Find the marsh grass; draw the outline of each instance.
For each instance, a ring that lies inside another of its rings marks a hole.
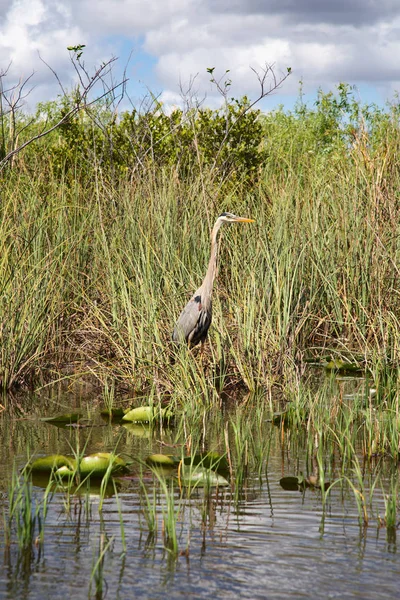
[[[308,383],[304,379],[297,389],[290,388],[290,409],[288,421],[277,426],[271,422],[272,409],[278,404],[286,405],[286,392],[277,399],[266,398],[262,391],[243,396],[239,405],[236,400],[218,405],[212,398],[187,400],[185,411],[180,410],[178,401],[174,427],[166,433],[158,424],[150,428],[150,436],[141,447],[141,452],[147,452],[150,445],[166,439],[174,445],[172,453],[186,461],[187,475],[204,465],[195,464],[194,457],[211,449],[227,457],[230,472],[225,474],[232,486],[218,489],[180,487],[176,469],[168,474],[139,460],[140,468],[129,481],[138,499],[139,507],[138,526],[146,539],[145,556],[161,554],[171,568],[175,568],[181,555],[189,557],[196,540],[203,538],[206,545],[207,531],[211,535],[217,512],[229,521],[233,514],[239,519],[247,503],[269,489],[270,455],[282,466],[274,466],[274,472],[304,476],[312,485],[301,490],[304,496],[313,494],[313,505],[322,509],[320,531],[322,535],[330,512],[331,494],[336,494],[334,506],[337,512],[341,498],[344,513],[354,512],[361,531],[370,526],[386,527],[388,542],[395,540],[397,523],[397,497],[398,481],[397,458],[388,452],[372,456],[366,455],[363,450],[371,432],[388,407],[379,405],[373,407],[371,397],[365,392],[361,378],[352,382],[325,375],[316,383],[313,375]],[[92,527],[96,520],[105,521],[109,504],[104,505],[105,487],[96,489],[96,515],[88,481],[75,482],[68,480],[45,491],[32,496],[32,485],[22,471],[9,493],[9,503],[12,520],[5,515],[9,547],[14,544],[22,548],[45,547],[44,525],[50,501],[55,493],[62,495],[65,511],[58,511],[58,518],[74,519],[72,508],[86,511],[86,528]],[[108,552],[112,552],[114,540],[121,538],[122,556],[130,550],[128,519],[115,480],[113,485],[115,513],[119,516],[112,538],[103,531],[94,553],[90,580],[91,592],[101,598],[106,592],[104,577]],[[74,444],[77,461],[86,447],[81,439]],[[40,506],[40,519],[26,521],[26,515],[35,516]],[[375,414],[372,421],[368,414]]]
[[[140,487],[140,501],[143,515],[144,515],[148,531],[154,544],[155,541],[158,527],[157,506],[157,495],[155,486],[154,485],[151,492],[149,492],[147,487],[144,482],[141,474],[139,479]]]
[[[15,535],[18,547],[20,553],[33,552],[35,547],[41,552],[44,542],[45,523],[47,515],[49,502],[52,500],[54,483],[51,477],[41,498],[33,492],[33,487],[30,475],[28,463],[24,469],[19,474],[14,464],[12,476],[9,486],[8,495],[8,507],[3,516],[5,527],[5,546],[10,547],[13,541]]]
[[[394,179],[384,193],[366,185],[374,179],[368,169],[383,170],[378,151],[366,172],[357,148],[336,150],[332,161],[317,153],[309,157],[307,179],[296,156],[290,156],[292,176],[283,181],[273,159],[279,137],[270,139],[270,158],[261,174],[260,185],[247,196],[241,188],[222,200],[210,190],[211,199],[199,196],[200,181],[179,181],[170,170],[150,171],[133,185],[126,179],[111,187],[105,175],[96,171],[94,181],[77,179],[73,187],[67,182],[16,171],[3,182],[4,198],[0,236],[2,289],[0,310],[2,333],[1,378],[4,389],[40,378],[55,378],[73,368],[74,374],[92,373],[102,381],[109,379],[139,391],[156,384],[159,395],[167,391],[182,403],[189,388],[218,391],[236,382],[250,390],[284,380],[285,384],[298,381],[303,357],[311,352],[316,357],[333,351],[338,355],[358,355],[381,383],[381,366],[396,364],[399,346],[398,297],[398,250],[396,229],[399,215]],[[228,228],[222,232],[219,272],[214,299],[214,320],[202,369],[195,352],[187,357],[180,356],[171,364],[170,332],[182,307],[203,278],[209,255],[209,230],[217,214],[227,209],[256,218],[255,225]]]
[[[384,495],[385,503],[385,513],[383,523],[388,531],[389,536],[391,533],[391,538],[396,539],[396,530],[399,526],[398,519],[398,478],[392,478],[389,489],[388,493]]]
[[[161,507],[162,515],[162,536],[165,550],[173,557],[177,557],[179,548],[178,545],[177,520],[181,502],[175,503],[175,489],[174,482],[172,478],[167,479],[156,470],[158,469],[152,469],[153,472],[158,481],[160,489],[162,493]],[[154,534],[154,530],[149,532]]]
[[[108,537],[105,531],[103,522],[101,522],[101,529],[99,537],[99,542],[97,554],[94,554],[93,559],[93,565],[89,583],[89,598],[95,596],[96,600],[100,600],[105,597],[107,589],[105,585],[104,570],[105,557],[112,547],[113,542],[113,538],[108,538]],[[93,596],[92,595],[93,586],[95,590]]]
[[[115,400],[115,384],[113,380],[110,384],[106,379],[104,385],[103,398],[104,406],[110,416],[112,414],[112,410],[114,406]]]
[[[248,484],[249,471],[260,478],[268,467],[271,425],[266,423],[275,411],[289,409],[279,431],[283,455],[306,450],[308,474],[317,477],[325,494],[325,482],[348,479],[364,523],[371,518],[369,499],[363,486],[363,462],[379,459],[397,462],[400,448],[399,395],[400,321],[399,172],[397,166],[399,135],[397,120],[378,115],[367,132],[360,120],[354,137],[332,136],[328,126],[319,137],[316,114],[307,111],[294,115],[272,114],[265,117],[264,161],[252,185],[237,178],[224,187],[207,165],[184,178],[175,165],[150,167],[132,175],[114,177],[95,159],[91,165],[75,163],[73,177],[54,168],[49,155],[37,156],[35,171],[22,165],[3,175],[0,229],[0,381],[2,390],[45,385],[50,381],[88,378],[98,389],[109,409],[122,394],[161,408],[167,404],[178,414],[174,428],[186,451],[205,449],[210,439],[216,439],[219,452],[227,454],[236,498]],[[216,216],[226,210],[255,218],[251,226],[233,226],[222,230],[218,273],[213,300],[213,322],[204,353],[173,348],[170,341],[173,325],[183,306],[203,279],[209,256],[209,233]],[[357,364],[368,382],[349,398],[337,374],[317,376],[317,385],[308,387],[307,359],[321,362],[327,356]],[[160,480],[164,501],[163,524],[165,546],[177,553],[177,508],[173,490]],[[143,494],[145,518],[149,531],[156,532],[155,498]],[[38,526],[20,519],[22,539]],[[15,515],[23,515],[18,493],[12,495]],[[239,406],[237,414],[227,411],[233,405]]]
[[[117,507],[120,525],[121,540],[122,548],[122,554],[125,555],[127,550],[126,539],[126,535],[123,514],[123,509],[121,500],[119,496],[117,486],[114,478],[112,481],[114,494]]]

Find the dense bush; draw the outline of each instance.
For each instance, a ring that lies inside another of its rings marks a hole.
[[[314,105],[310,107],[303,102],[301,95],[293,111],[286,111],[281,107],[266,114],[255,108],[250,110],[249,98],[233,99],[217,111],[202,107],[183,109],[176,108],[167,113],[161,103],[152,98],[147,107],[119,113],[112,110],[104,100],[76,112],[49,135],[28,146],[19,158],[19,163],[28,169],[47,168],[59,177],[92,177],[93,167],[101,168],[103,175],[137,177],[160,168],[172,168],[179,180],[200,176],[221,185],[235,185],[239,182],[245,182],[246,186],[259,184],[261,168],[266,164],[277,161],[285,177],[295,162],[306,177],[308,165],[317,157],[322,166],[326,156],[330,161],[345,154],[350,158],[355,145],[362,149],[366,161],[372,161],[376,153],[387,152],[389,161],[398,139],[398,120],[400,112],[397,103],[384,109],[375,105],[362,105],[355,96],[355,91],[346,84],[339,84],[336,94],[319,91]],[[1,118],[0,145],[3,157],[12,143],[20,145],[46,128],[57,123],[79,103],[79,93],[77,89],[70,95],[39,105],[35,115],[31,117],[19,111],[11,128],[11,119]],[[15,130],[22,131],[15,140]]]
[[[233,101],[222,109],[194,108],[188,110],[176,109],[167,114],[159,102],[152,103],[152,108],[141,112],[135,109],[116,115],[103,102],[75,114],[46,137],[26,149],[21,161],[26,167],[36,169],[38,158],[47,162],[58,176],[92,175],[93,165],[117,176],[125,174],[139,176],[156,168],[172,167],[179,178],[208,174],[223,182],[234,181],[256,181],[265,153],[261,146],[263,133],[259,110],[249,110],[248,98]],[[24,129],[24,137],[34,136],[41,128],[57,123],[69,113],[76,102],[74,94],[55,101],[40,104],[32,124]],[[7,132],[5,127],[3,139]]]

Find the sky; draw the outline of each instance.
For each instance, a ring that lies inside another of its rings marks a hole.
[[[392,100],[400,86],[400,0],[79,0],[0,0],[0,73],[4,89],[33,74],[26,89],[31,89],[27,101],[30,108],[40,101],[52,100],[61,92],[60,81],[64,89],[70,89],[77,80],[67,47],[85,43],[82,57],[87,71],[92,72],[103,62],[113,57],[117,59],[113,64],[113,81],[121,81],[124,71],[128,80],[126,90],[132,103],[137,104],[150,90],[167,106],[180,105],[184,92],[191,88],[192,94],[210,106],[217,106],[221,99],[210,80],[207,68],[215,67],[215,75],[225,80],[224,73],[228,68],[232,84],[229,95],[239,97],[245,94],[253,99],[258,97],[259,85],[253,69],[260,72],[266,64],[273,65],[277,78],[291,67],[291,75],[279,89],[265,99],[262,108],[269,111],[281,103],[290,110],[298,98],[300,80],[306,101],[312,103],[319,87],[328,92],[341,81],[357,87],[355,93],[362,102],[384,104],[386,100]]]

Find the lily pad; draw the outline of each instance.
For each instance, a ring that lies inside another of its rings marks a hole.
[[[79,471],[82,477],[83,476],[103,477],[110,467],[112,475],[126,472],[127,468],[125,460],[118,456],[112,453],[104,453],[100,452],[98,453],[89,455],[82,458],[79,464]]]
[[[196,487],[224,487],[229,486],[229,482],[224,477],[209,469],[201,467],[196,467],[192,469],[184,467],[179,477],[180,486],[193,488]]]
[[[64,467],[74,469],[74,460],[67,457],[63,455],[51,455],[39,458],[33,461],[30,466],[33,473],[46,473],[50,474],[52,470],[57,470]]]
[[[359,364],[347,362],[339,359],[333,359],[329,361],[322,363],[325,369],[329,371],[359,373],[363,371],[362,367]]]
[[[41,421],[59,426],[64,426],[70,424],[77,423],[82,417],[82,413],[65,413],[67,414],[62,414],[51,417],[44,417],[40,418]]]
[[[210,469],[218,473],[227,473],[229,470],[229,465],[225,454],[223,455],[218,454],[217,452],[209,451],[210,452],[199,453],[195,455],[191,456],[184,457],[183,461],[185,465],[193,465],[195,466],[200,465],[206,469]]]
[[[85,477],[89,476],[98,477],[103,477],[109,468],[111,469],[111,474],[117,474],[125,472],[127,468],[126,462],[122,458],[111,453],[103,453],[99,452],[82,458],[79,464],[79,470],[75,459],[66,457],[62,455],[52,455],[37,459],[30,465],[33,473],[49,474],[54,470],[56,474],[61,477],[69,477],[76,474],[78,470],[81,476]]]
[[[142,406],[133,409],[126,413],[122,418],[123,421],[138,423],[148,423],[152,421],[156,421],[162,419],[170,419],[172,416],[172,412],[168,407],[161,409],[155,407],[149,406]]]
[[[123,418],[126,413],[129,412],[129,409],[124,409],[121,407],[114,407],[109,409],[107,408],[102,409],[100,413],[103,418],[119,420]]]
[[[170,455],[158,454],[154,454],[147,457],[146,462],[151,465],[157,466],[158,465],[165,467],[166,466],[174,467],[177,465],[177,461],[171,456]]]
[[[57,476],[62,478],[67,477],[71,477],[75,475],[76,471],[75,466],[74,467],[70,467],[66,465],[62,466],[56,470],[56,474]]]

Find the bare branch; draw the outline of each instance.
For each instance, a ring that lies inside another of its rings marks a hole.
[[[4,156],[0,162],[0,172],[4,169],[8,162],[17,154],[29,145],[34,142],[49,134],[63,124],[69,121],[74,115],[83,110],[98,102],[122,86],[124,87],[126,83],[126,79],[119,83],[114,85],[92,100],[88,101],[88,97],[95,85],[111,72],[111,65],[115,62],[116,58],[112,58],[100,66],[90,78],[86,73],[88,80],[87,84],[80,90],[74,106],[54,125],[34,136],[18,147],[14,148]],[[21,95],[23,88],[32,75],[19,86],[19,92],[18,101],[25,97]],[[62,90],[64,89],[57,75],[53,69],[49,67],[51,71],[55,74],[56,78],[60,85]]]
[[[263,99],[278,89],[291,74],[291,70],[289,67],[286,73],[281,75],[278,80],[274,68],[274,64],[270,64],[266,63],[264,68],[258,71],[252,67],[250,67],[257,77],[260,87],[260,91],[259,95],[254,101],[243,107],[237,118],[233,121],[228,121],[228,114],[226,114],[226,131],[217,153],[210,171],[210,176],[215,169],[220,155],[232,129],[243,116],[248,113],[251,109]],[[211,81],[215,86],[224,99],[226,108],[228,104],[227,95],[231,82],[229,79],[221,86],[221,81],[229,71],[226,71],[224,75],[217,81],[213,75],[214,69],[209,69],[211,76]],[[266,85],[269,77],[273,80],[268,87]]]
[[[39,51],[38,50],[38,55],[40,60],[44,63],[53,74],[57,81],[64,96],[66,96],[67,95],[65,90],[59,77],[57,73],[42,57]]]

